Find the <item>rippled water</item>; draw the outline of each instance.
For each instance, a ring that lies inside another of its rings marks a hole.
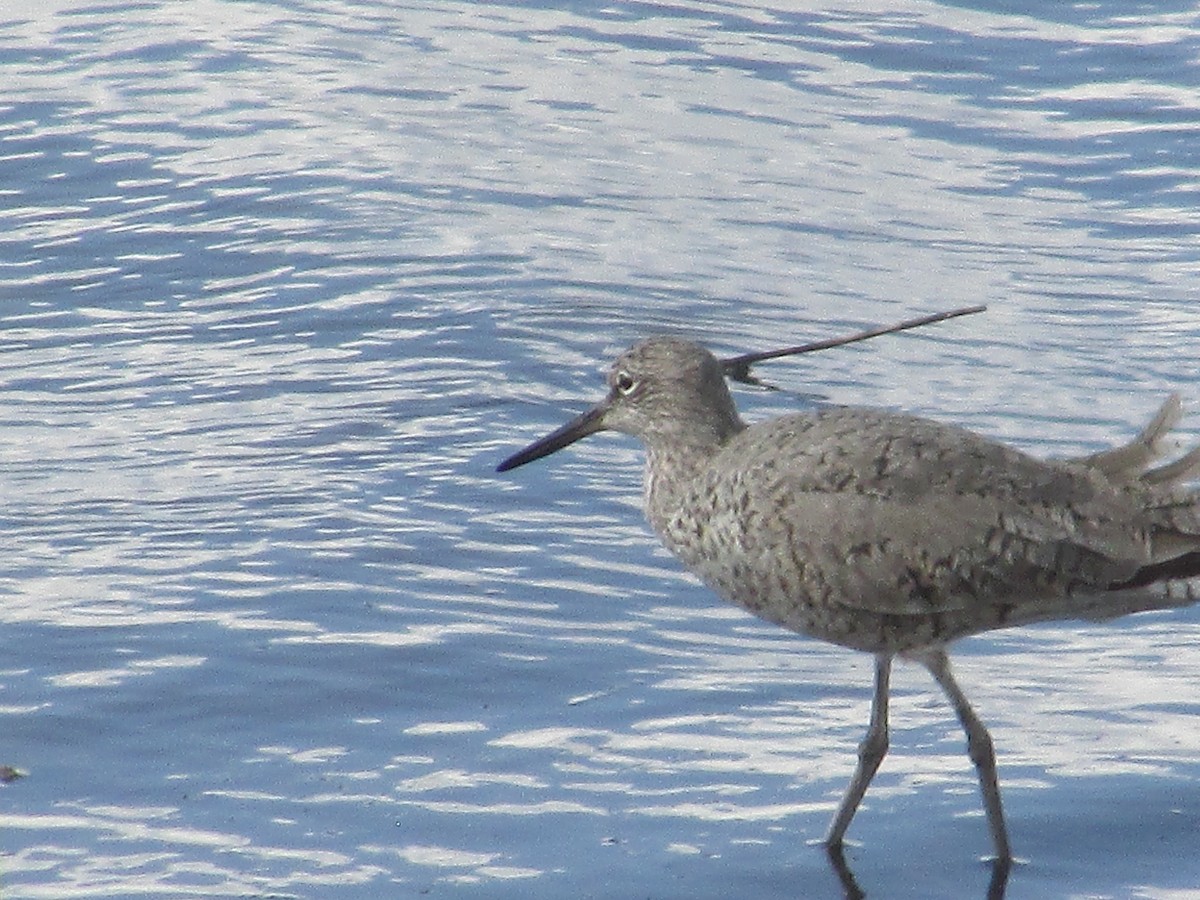
[[[1075,453],[1132,433],[1170,389],[1199,398],[1200,15],[1194,5],[897,3],[791,6],[719,3],[205,3],[45,3],[0,13],[0,382],[3,386],[0,761],[25,776],[0,788],[0,894],[7,897],[163,896],[838,897],[842,888],[817,847],[867,721],[870,659],[781,633],[715,601],[654,544],[641,520],[639,453],[629,440],[601,437],[502,478],[494,463],[596,398],[607,358],[645,332],[685,332],[726,353],[794,343],[966,303],[989,303],[987,315],[758,370],[786,392],[738,391],[749,419],[823,400],[870,403],[942,416],[1045,453]],[[1200,886],[1199,613],[1185,610],[1105,627],[1066,625],[984,636],[959,647],[959,675],[996,739],[1016,853],[1010,897],[1181,897]],[[921,672],[897,674],[891,754],[851,831],[850,864],[868,897],[983,896],[988,844],[960,731]]]

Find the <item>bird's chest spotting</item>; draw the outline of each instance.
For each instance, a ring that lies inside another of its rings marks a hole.
[[[804,538],[785,517],[754,493],[739,490],[737,484],[714,484],[701,479],[672,497],[651,491],[647,505],[650,521],[664,544],[693,573],[723,597],[771,620],[780,616],[771,614],[773,607],[802,605],[810,587],[810,574],[802,550]]]

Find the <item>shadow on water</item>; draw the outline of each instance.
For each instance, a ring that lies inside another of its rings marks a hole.
[[[830,865],[842,888],[846,900],[864,900],[868,895],[860,886],[845,856],[843,848],[839,845],[826,847],[826,852]],[[1002,900],[1006,892],[1008,880],[1012,865],[1011,860],[995,859],[991,861],[991,876],[984,897],[988,900]]]

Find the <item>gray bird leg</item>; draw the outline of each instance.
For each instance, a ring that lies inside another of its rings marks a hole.
[[[999,789],[993,742],[987,729],[975,713],[951,674],[948,658],[944,650],[936,649],[913,654],[911,656],[923,663],[941,687],[953,706],[967,736],[969,757],[976,767],[986,815],[997,859],[1007,864],[1012,858]]]
[[[888,750],[888,712],[889,684],[892,655],[881,653],[875,656],[875,680],[869,728],[858,749],[858,761],[855,772],[824,840],[825,845],[831,849],[840,848],[846,831],[865,793]]]

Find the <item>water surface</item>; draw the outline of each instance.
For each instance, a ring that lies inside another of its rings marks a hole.
[[[640,518],[640,453],[628,439],[604,436],[503,478],[493,465],[598,397],[606,360],[644,333],[685,333],[727,353],[800,342],[956,305],[988,303],[987,315],[758,370],[785,391],[737,391],[747,419],[826,402],[876,404],[961,422],[1045,455],[1085,452],[1133,434],[1170,390],[1199,398],[1200,122],[1197,13],[1191,5],[895,3],[791,6],[744,3],[206,3],[43,3],[0,19],[0,381],[3,385],[0,760],[26,776],[0,788],[0,890],[6,898],[159,896],[840,897],[843,889],[816,847],[851,769],[869,707],[870,659],[777,631],[717,602],[657,547]],[[1106,626],[1063,624],[975,638],[958,648],[958,675],[996,738],[1014,849],[1010,897],[1178,897],[1200,885],[1194,850],[1200,826],[1200,613],[1182,611]],[[850,866],[868,897],[983,896],[988,842],[959,728],[923,673],[902,667],[895,680],[892,751],[851,831]]]

